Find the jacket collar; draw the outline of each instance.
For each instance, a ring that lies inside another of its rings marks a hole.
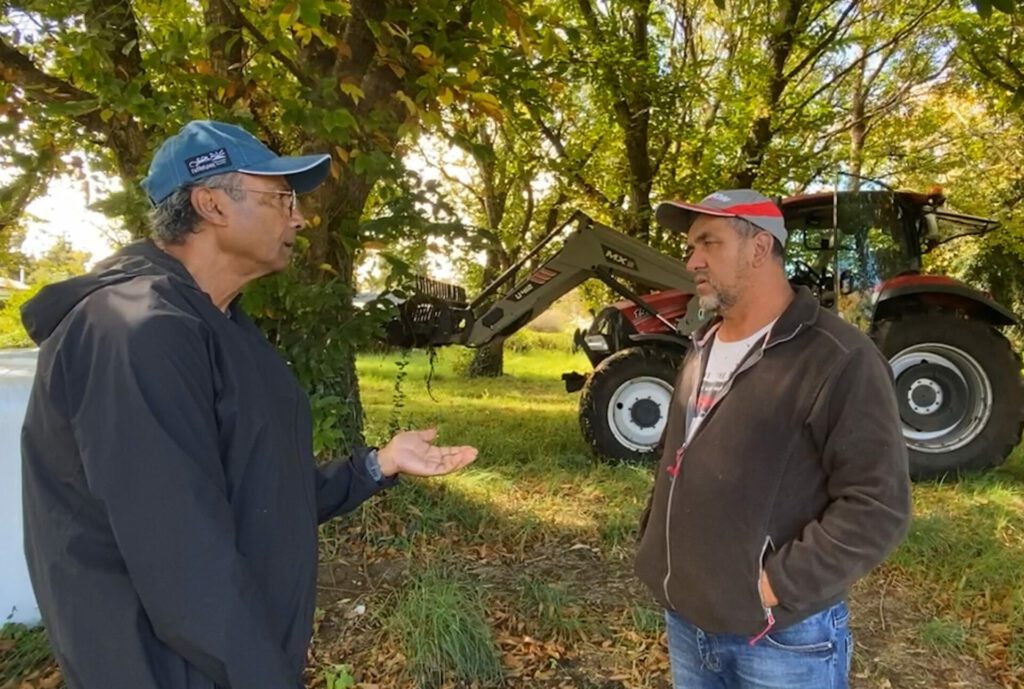
[[[819,310],[819,304],[806,286],[796,288],[794,298],[777,320],[764,346],[769,347],[779,341],[791,339],[797,334],[800,329],[813,325],[817,321]],[[711,339],[722,323],[721,317],[716,317],[696,331],[693,337],[693,341],[698,349],[703,349]]]

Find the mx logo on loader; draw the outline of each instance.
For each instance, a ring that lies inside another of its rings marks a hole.
[[[619,252],[614,249],[602,244],[604,256],[607,261],[614,264],[634,271],[638,270],[636,262],[631,258]]]

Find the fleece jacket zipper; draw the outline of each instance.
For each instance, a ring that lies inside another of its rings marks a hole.
[[[764,345],[753,354],[748,356],[735,371],[709,409],[699,428],[695,432],[693,438],[685,439],[675,453],[674,463],[666,469],[671,477],[665,517],[666,575],[663,579],[663,591],[667,604],[674,609],[669,592],[669,584],[672,574],[672,565],[670,527],[674,493],[678,477],[680,473],[686,449],[706,425],[710,419],[711,413],[730,390],[735,379],[742,373],[754,366],[763,356],[765,351],[771,347],[792,340],[803,328],[802,322],[791,334],[786,337]],[[700,378],[694,386],[687,404],[687,425],[693,421],[691,412],[702,381],[707,362],[702,361]],[[768,627],[750,643],[752,644],[763,637],[774,624],[774,618],[771,610],[766,608],[766,616],[769,622]],[[717,327],[709,331],[704,337],[704,343],[716,331]],[[770,331],[765,337],[766,342],[770,335]]]

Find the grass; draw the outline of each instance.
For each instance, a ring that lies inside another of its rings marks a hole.
[[[408,664],[407,671],[421,689],[430,689],[451,682],[497,682],[501,675],[500,660],[491,629],[485,617],[482,591],[453,572],[432,568],[417,575],[401,593],[396,604],[386,618],[385,626],[402,644]]]
[[[552,583],[531,575],[521,577],[517,585],[523,604],[524,611],[535,621],[539,635],[560,640],[574,640],[585,626],[578,607],[579,598],[570,592],[565,584]]]
[[[910,576],[930,611],[945,622],[937,620],[925,627],[921,634],[927,643],[948,639],[957,640],[956,646],[969,649],[997,671],[1015,672],[1024,667],[1024,446],[1019,446],[1004,467],[984,474],[955,481],[918,484],[914,493],[915,518],[906,541],[891,559],[892,565],[901,568]]]
[[[637,632],[648,635],[657,635],[663,630],[665,619],[663,612],[644,605],[635,605],[630,608],[630,613],[633,625]]]
[[[29,628],[23,625],[7,623],[0,630],[0,687],[16,686],[27,677],[43,670],[50,664],[50,652],[45,631],[40,628]]]
[[[578,396],[565,393],[559,375],[569,370],[586,371],[589,365],[584,355],[561,350],[506,353],[506,369],[515,373],[500,379],[466,379],[451,371],[460,354],[455,350],[442,350],[432,375],[425,355],[409,360],[404,388],[402,428],[438,426],[441,443],[472,444],[480,449],[480,457],[470,470],[428,485],[416,484],[411,495],[392,494],[389,498],[400,505],[414,503],[423,512],[418,520],[426,530],[455,521],[480,538],[527,544],[557,535],[561,539],[577,536],[621,551],[633,541],[637,515],[645,502],[651,476],[644,467],[596,463],[582,440],[575,411]],[[386,421],[391,413],[397,357],[373,356],[361,358],[359,365],[368,436],[380,442],[386,441]]]
[[[967,651],[967,630],[957,621],[944,618],[930,620],[922,626],[920,632],[922,639],[927,646],[938,653],[952,653],[959,654]]]
[[[467,355],[455,349],[441,350],[432,370],[424,353],[408,357],[395,414],[396,355],[362,355],[358,365],[370,441],[385,442],[392,425],[408,428],[437,425],[442,443],[475,445],[481,450],[478,462],[459,474],[432,480],[408,480],[347,518],[329,523],[322,531],[321,560],[382,568],[370,590],[358,595],[373,614],[349,620],[342,614],[352,606],[323,601],[325,629],[317,636],[308,680],[312,689],[350,684],[401,687],[455,686],[617,686],[618,677],[629,687],[663,687],[668,675],[661,613],[632,577],[631,566],[636,524],[652,480],[647,468],[594,461],[581,438],[577,417],[578,396],[564,393],[560,373],[589,369],[585,357],[569,352],[567,340],[545,335],[507,351],[505,378],[469,380],[457,374]],[[1019,447],[1004,467],[981,475],[914,486],[915,520],[907,540],[884,567],[880,577],[898,577],[915,613],[904,625],[932,665],[970,659],[1007,687],[1024,684],[1024,451]],[[42,637],[38,634],[19,640],[18,657],[30,658]],[[861,663],[872,663],[870,654],[861,654]]]
[[[455,373],[465,355],[451,349],[440,352],[427,394],[428,361],[417,355],[408,361],[402,424],[405,428],[437,424],[444,442],[476,445],[482,452],[475,466],[435,484],[418,484],[390,497],[387,509],[401,511],[415,505],[424,543],[455,525],[460,543],[486,542],[528,558],[531,547],[547,542],[585,542],[600,550],[609,561],[630,559],[635,526],[652,478],[643,468],[594,462],[580,436],[576,414],[577,396],[564,393],[559,374],[588,368],[585,358],[558,347],[547,346],[506,353],[506,377],[499,380],[466,380]],[[920,644],[936,653],[970,653],[998,677],[1010,683],[1016,668],[1024,667],[1024,449],[1018,448],[1003,468],[981,475],[915,486],[915,520],[907,539],[885,567],[904,576],[920,606],[935,619],[919,627]],[[377,355],[359,361],[370,435],[382,431],[379,421],[391,410],[395,366],[392,357]],[[551,617],[550,602],[560,597],[558,585],[528,577],[515,583],[526,597],[534,597],[532,628],[543,628],[552,636],[564,635],[566,621]],[[661,630],[660,614],[640,605],[626,615],[640,633],[651,635]],[[593,620],[570,618],[570,625],[593,626]]]

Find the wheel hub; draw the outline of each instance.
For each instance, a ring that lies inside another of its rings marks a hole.
[[[970,394],[969,386],[958,369],[949,368],[934,360],[925,360],[910,366],[896,379],[901,416],[905,424],[920,432],[936,432],[951,428],[962,421],[967,411]]]
[[[922,378],[914,381],[910,385],[907,402],[912,411],[920,415],[929,415],[941,409],[944,397],[941,386],[932,379]]]
[[[637,399],[629,411],[631,420],[638,428],[646,429],[655,427],[662,417],[661,408],[658,403],[649,397]]]
[[[664,430],[668,408],[671,400],[672,386],[662,379],[652,376],[640,376],[626,381],[617,388],[610,398],[608,409],[608,425],[613,435],[620,444],[633,451],[642,452],[649,452],[657,445]]]
[[[941,453],[953,451],[973,441],[984,428],[991,414],[992,400],[991,385],[984,370],[976,360],[964,351],[950,345],[937,343],[922,343],[903,350],[890,359],[896,385],[897,398],[905,439],[911,448],[924,453]]]

